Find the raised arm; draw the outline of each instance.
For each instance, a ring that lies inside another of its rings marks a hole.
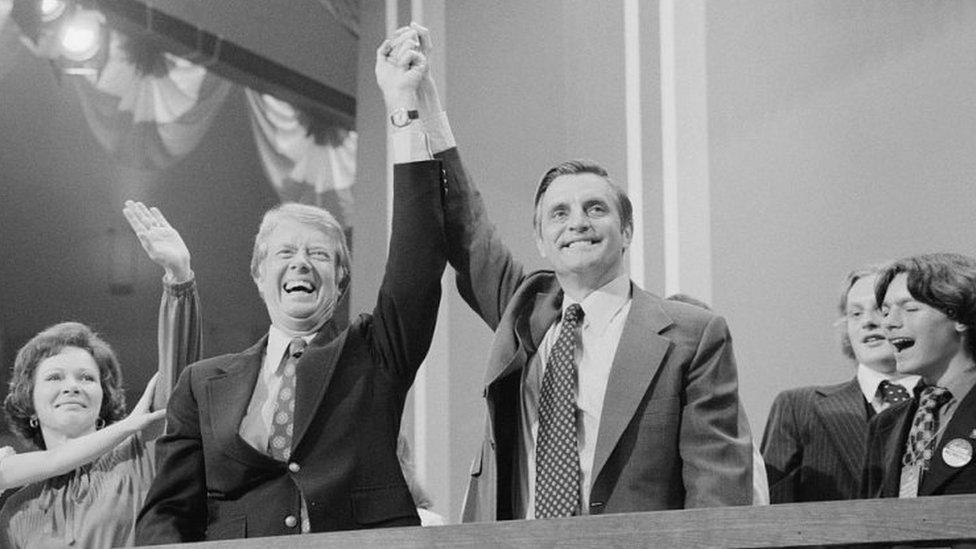
[[[190,261],[190,253],[182,238],[156,207],[148,208],[141,202],[126,201],[123,213],[150,259],[164,269],[163,283],[164,287],[160,305],[158,328],[158,369],[161,379],[157,386],[153,402],[153,409],[165,408],[180,372],[189,364],[199,360],[201,351],[202,327],[199,300]]]
[[[147,385],[138,403],[127,417],[93,433],[68,441],[54,449],[34,451],[17,454],[10,450],[0,451],[0,491],[61,475],[94,460],[118,445],[128,437],[150,426],[157,425],[165,416],[166,409],[150,411],[152,397],[159,379],[158,372]]]
[[[421,123],[408,126],[411,132],[394,132],[395,155],[419,151],[432,153],[434,157],[442,161],[447,187],[443,208],[447,259],[457,273],[456,283],[460,294],[474,311],[485,321],[492,330],[496,329],[506,306],[524,277],[524,269],[501,240],[488,217],[482,197],[464,169],[446,115],[443,111],[435,82],[428,67],[416,83],[416,103]],[[391,60],[402,63],[410,59],[409,52],[412,48],[429,60],[434,48],[428,30],[414,23],[397,31],[389,46]],[[384,96],[388,97],[384,83],[380,81]]]
[[[442,171],[440,161],[419,158],[416,162],[397,163],[394,167],[394,187],[392,229],[384,277],[373,316],[375,347],[384,357],[383,363],[393,369],[399,377],[410,382],[428,350],[434,329],[441,292],[441,280],[445,266],[443,216],[441,205]],[[377,49],[376,75],[389,110],[403,109],[416,110],[416,87],[426,67],[425,58],[415,50],[405,51],[403,59],[395,60],[389,39]]]

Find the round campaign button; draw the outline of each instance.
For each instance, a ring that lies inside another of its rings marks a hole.
[[[956,438],[947,443],[943,448],[942,453],[942,459],[948,466],[957,468],[966,465],[972,460],[973,454],[973,446],[968,440],[961,438]]]

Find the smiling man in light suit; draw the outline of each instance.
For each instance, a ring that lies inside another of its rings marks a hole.
[[[627,276],[623,257],[633,238],[631,201],[599,165],[584,160],[561,163],[544,174],[535,197],[534,240],[552,270],[527,272],[499,239],[479,195],[466,174],[428,71],[419,84],[419,123],[395,136],[400,161],[421,160],[428,149],[444,163],[448,184],[445,207],[448,259],[457,272],[457,287],[465,300],[495,333],[485,383],[488,417],[481,453],[475,460],[463,514],[466,522],[751,504],[751,437],[745,421],[740,426],[737,376],[730,335],[722,317],[688,304],[666,301],[637,287]],[[399,31],[398,40],[430,53],[430,41],[425,29],[417,26]]]

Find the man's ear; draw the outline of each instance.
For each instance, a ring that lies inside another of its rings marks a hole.
[[[539,229],[534,227],[534,238],[537,249],[541,257],[546,258],[545,248],[543,240]]]
[[[260,281],[263,274],[263,265],[259,265],[258,270],[257,276],[252,275],[252,279],[258,291],[259,295],[263,298],[263,292],[262,287]]]
[[[960,333],[964,333],[968,332],[969,327],[965,324],[959,322],[955,322],[954,325],[955,330]]]
[[[624,242],[623,247],[623,251],[626,251],[630,246],[632,242],[633,230],[633,226],[622,227],[622,234]]]

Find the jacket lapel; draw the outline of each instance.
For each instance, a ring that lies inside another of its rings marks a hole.
[[[867,424],[865,401],[856,379],[839,387],[818,391],[821,397],[815,401],[815,413],[824,426],[835,446],[836,453],[842,456],[843,463],[853,478],[858,478],[861,472],[863,457],[866,446]]]
[[[592,471],[592,480],[596,480],[623,432],[632,419],[657,372],[660,368],[671,346],[671,342],[658,334],[672,323],[671,319],[649,294],[632,285],[633,298],[630,311],[624,326],[611,369],[605,395],[613,395],[613,398],[604,398]]]
[[[209,414],[218,446],[227,454],[245,462],[257,465],[272,463],[271,458],[263,454],[246,443],[238,434],[240,426],[252,396],[261,367],[263,353],[267,343],[267,334],[259,342],[245,351],[230,358],[223,373],[210,378],[207,385],[209,409]]]
[[[294,422],[294,434],[292,440],[293,454],[312,421],[333,376],[338,359],[341,354],[349,329],[339,331],[334,321],[330,320],[318,333],[299,360],[296,369],[296,396]]]
[[[939,444],[930,461],[930,467],[923,477],[919,490],[919,495],[932,495],[957,474],[972,463],[971,461],[958,467],[952,467],[945,463],[942,457],[943,448],[951,441],[955,439],[963,439],[971,445],[975,442],[971,436],[976,428],[976,389],[971,389],[955,411],[949,423],[943,433]]]
[[[496,344],[492,349],[485,381],[486,387],[515,370],[524,366],[524,360],[519,360],[519,357],[530,357],[536,352],[549,327],[560,318],[563,293],[560,289],[555,291],[538,293],[531,302],[531,306],[526,308],[527,314],[522,313],[517,315],[514,321],[515,342],[508,338],[496,337]]]

